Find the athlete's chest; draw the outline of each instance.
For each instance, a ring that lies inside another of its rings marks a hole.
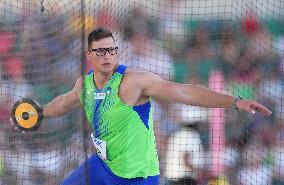
[[[146,100],[147,102],[147,98],[143,97],[141,89],[139,88],[137,84],[135,84],[135,80],[129,81],[130,80],[126,78],[124,79],[123,79],[119,87],[118,91],[118,95],[123,102],[128,105],[138,105],[143,104]]]
[[[133,78],[127,76],[129,75],[124,75],[126,76],[119,78],[121,79],[116,79],[115,76],[111,78],[108,82],[103,85],[95,83],[95,82],[86,89],[86,94],[88,97],[89,103],[96,104],[96,102],[100,102],[102,101],[106,102],[111,101],[119,99],[124,103],[128,105],[136,105],[143,104],[146,100],[147,102],[147,97],[143,97],[141,89],[139,88],[139,84],[136,82],[138,81]],[[102,87],[100,88],[97,87]]]

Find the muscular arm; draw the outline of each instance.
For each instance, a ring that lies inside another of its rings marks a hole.
[[[65,94],[63,94],[57,97],[47,104],[43,106],[43,113],[45,117],[52,117],[61,116],[75,108],[79,106],[80,104],[80,95],[82,83],[82,79],[80,78],[79,78],[76,83],[73,89],[67,93]]]
[[[161,98],[165,100],[178,102],[190,105],[210,108],[214,107],[227,108],[231,108],[234,100],[233,96],[224,95],[213,91],[205,87],[197,85],[189,84],[180,84],[166,81],[155,75],[150,74],[146,74],[147,78],[151,79],[151,85],[147,85],[144,91],[146,95]]]
[[[181,84],[165,81],[155,74],[142,72],[138,74],[140,80],[141,85],[143,89],[142,94],[146,96],[151,96],[165,100],[177,102],[190,105],[198,106],[210,108],[232,108],[233,103],[234,101],[234,97],[216,92],[202,86],[191,84]],[[255,111],[259,111],[265,115],[270,115],[271,113],[267,108],[254,101],[250,100],[238,100],[237,103],[237,107],[241,110],[243,110],[254,113]]]

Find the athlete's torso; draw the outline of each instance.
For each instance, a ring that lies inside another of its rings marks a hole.
[[[93,138],[95,144],[97,144],[96,148],[101,148],[100,154],[112,171],[120,177],[129,178],[153,176],[159,174],[159,168],[153,129],[153,124],[150,100],[144,103],[145,98],[139,99],[140,94],[139,90],[135,91],[131,90],[131,81],[127,79],[122,80],[124,76],[126,67],[124,66],[119,66],[104,87],[100,89],[97,88],[93,79],[93,73],[91,73],[83,79],[83,89],[81,99],[87,118],[87,119],[94,131]],[[144,104],[137,106],[132,106],[128,104],[136,104],[142,101]],[[126,98],[127,94],[131,97]],[[123,99],[119,96],[123,95]]]
[[[149,97],[144,96],[140,95],[142,94],[141,89],[139,86],[139,80],[136,73],[131,69],[127,68],[121,82],[119,89],[119,96],[122,101],[126,104],[135,106],[136,105],[140,105],[146,103],[149,99]]]

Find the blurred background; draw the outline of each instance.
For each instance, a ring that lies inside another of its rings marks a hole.
[[[159,75],[163,78],[174,82],[200,84],[222,93],[258,100],[274,113],[269,117],[264,117],[259,114],[250,114],[229,109],[207,109],[157,100],[153,100],[156,142],[159,156],[161,174],[160,185],[193,185],[197,184],[220,185],[283,185],[284,181],[284,71],[284,0],[122,0],[0,0],[0,185],[46,185],[57,184],[94,152],[90,136],[91,131],[86,126],[82,110],[76,110],[63,117],[46,119],[38,131],[26,133],[15,132],[9,122],[11,108],[16,101],[25,97],[31,97],[43,105],[57,96],[70,90],[78,77],[87,73],[92,67],[85,58],[87,34],[98,26],[103,26],[113,31],[119,50],[119,62],[139,70],[150,71]]]

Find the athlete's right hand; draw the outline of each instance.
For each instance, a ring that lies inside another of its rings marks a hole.
[[[17,127],[13,120],[13,118],[9,118],[9,121],[11,125],[14,129],[16,131],[20,132],[25,133],[26,131],[18,129],[20,128],[18,127]]]

